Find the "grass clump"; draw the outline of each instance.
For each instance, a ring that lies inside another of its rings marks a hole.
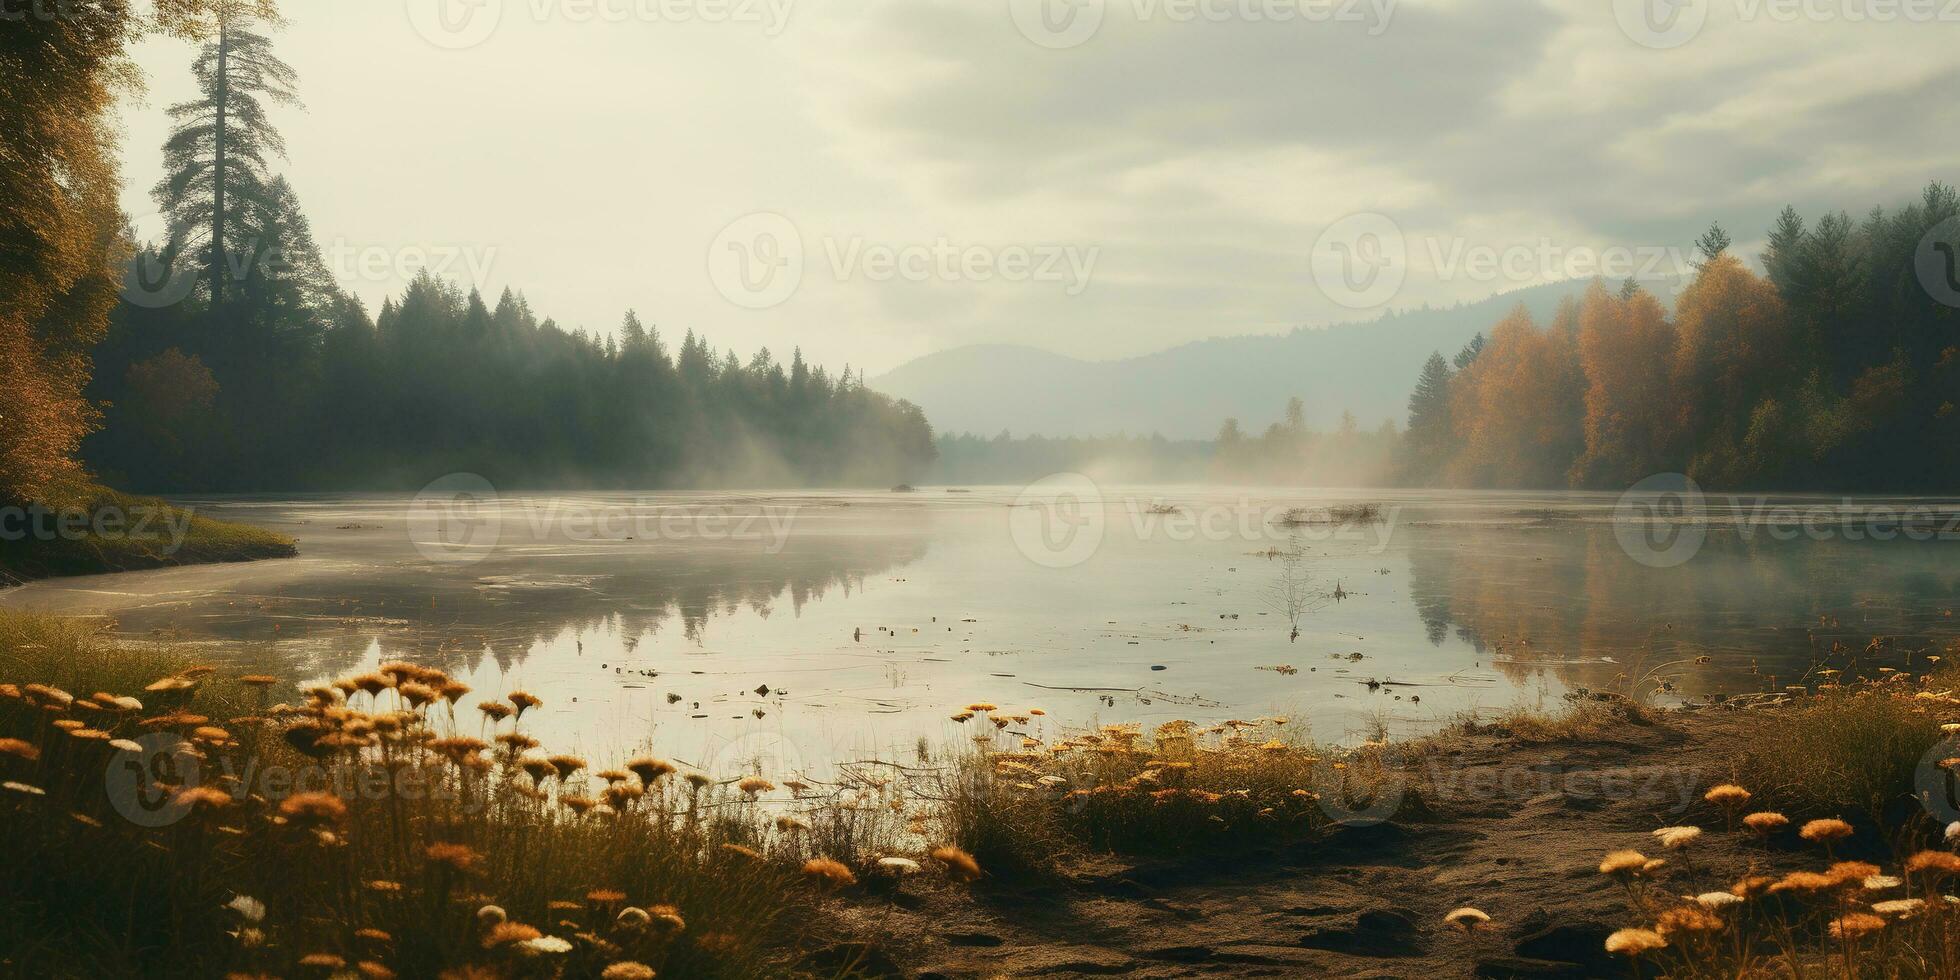
[[[27,523],[0,529],[0,584],[46,577],[136,570],[177,565],[257,560],[297,555],[294,540],[260,528],[214,520],[157,499],[127,495],[96,486],[71,496],[67,503],[30,512]]]
[[[532,695],[471,691],[439,670],[402,662],[304,690],[273,675],[220,671],[167,648],[122,648],[80,623],[0,612],[0,834],[9,844],[0,875],[0,972],[24,975],[337,975],[437,977],[633,976],[758,977],[848,974],[850,965],[819,960],[826,903],[868,888],[863,867],[927,870],[920,859],[887,865],[857,848],[890,845],[905,802],[896,788],[849,787],[850,799],[805,800],[790,789],[689,772],[650,756],[611,769],[541,747],[522,727]]]
[[[1953,699],[1897,691],[1898,684],[1864,684],[1848,687],[1829,687],[1804,703],[1769,711],[1740,768],[1761,783],[1761,791],[1786,809],[1826,814],[1857,813],[1873,823],[1885,820],[1889,812],[1913,799],[1919,767],[1925,754],[1944,737],[1940,725],[1956,716]]]
[[[1271,845],[1316,835],[1331,821],[1321,804],[1323,792],[1348,793],[1372,771],[1361,754],[1336,759],[1289,738],[1284,719],[1258,719],[1202,728],[1188,720],[1165,723],[1146,736],[1138,727],[1113,725],[1044,743],[1032,740],[1015,750],[996,751],[986,746],[959,759],[938,792],[949,836],[990,869],[1023,872],[1054,871],[1058,858],[1093,851],[1146,855]]]
[[[1609,737],[1631,726],[1647,726],[1653,724],[1653,716],[1648,709],[1630,700],[1616,698],[1604,701],[1592,700],[1574,701],[1556,709],[1534,706],[1518,705],[1486,721],[1467,719],[1460,726],[1466,733],[1496,735],[1531,744],[1591,741]]]

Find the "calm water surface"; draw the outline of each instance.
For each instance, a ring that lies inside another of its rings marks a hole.
[[[1046,711],[1031,733],[1109,722],[1286,715],[1321,740],[1356,739],[1379,723],[1398,733],[1430,729],[1462,713],[1552,702],[1573,688],[1639,688],[1664,698],[1763,690],[1792,682],[1837,644],[1861,651],[1875,634],[1900,637],[1862,667],[1902,666],[1952,640],[1960,542],[1899,533],[1891,512],[1927,501],[1860,501],[1843,524],[1814,516],[1841,501],[1781,499],[1812,523],[1794,532],[1758,501],[1654,519],[1631,531],[1615,496],[1154,488],[1116,491],[1057,510],[1005,488],[905,493],[512,496],[433,508],[403,495],[192,501],[203,513],[272,527],[300,540],[300,559],[41,582],[0,594],[0,606],[105,615],[129,637],[207,644],[212,659],[270,666],[323,680],[401,657],[441,666],[476,688],[465,704],[523,687],[546,701],[530,728],[552,747],[608,756],[649,746],[698,767],[730,769],[760,759],[783,769],[820,770],[831,760],[900,755],[974,734],[947,717],[972,700]],[[1380,501],[1382,521],[1343,527],[1270,524],[1282,509]],[[1285,595],[1289,565],[1299,580],[1300,635],[1291,640]],[[1686,529],[1700,546],[1668,552]]]

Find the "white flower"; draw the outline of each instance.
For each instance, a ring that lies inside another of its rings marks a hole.
[[[1872,905],[1872,910],[1882,915],[1898,915],[1902,917],[1907,917],[1921,910],[1924,905],[1924,900],[1916,898],[1903,899],[1879,902]]]
[[[1742,898],[1732,893],[1724,891],[1702,893],[1693,899],[1703,908],[1712,910],[1742,902]]]
[[[38,787],[13,781],[0,783],[0,787],[10,791],[35,796],[45,796],[45,791]]]
[[[560,955],[570,952],[573,947],[570,942],[562,938],[554,936],[545,936],[537,938],[525,940],[519,943],[520,948],[529,955]]]
[[[507,921],[507,915],[504,909],[496,905],[484,905],[477,911],[476,916],[479,922],[489,926]]]
[[[1898,887],[1903,883],[1899,877],[1883,875],[1867,876],[1863,881],[1863,888],[1874,891],[1885,890]]]
[[[877,863],[879,867],[885,870],[901,874],[913,873],[922,869],[918,862],[908,858],[898,857],[886,857],[879,859]]]
[[[1691,826],[1677,826],[1673,827],[1664,827],[1653,831],[1653,835],[1666,849],[1678,849],[1692,842],[1702,834],[1700,828]]]
[[[262,921],[266,913],[266,907],[261,901],[249,896],[241,894],[230,901],[226,907],[238,912],[247,922],[258,923]]]
[[[1955,821],[1946,827],[1944,833],[1944,838],[1948,843],[1952,843],[1960,839],[1960,821]]]

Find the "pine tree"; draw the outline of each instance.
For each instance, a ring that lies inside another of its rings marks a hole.
[[[152,190],[168,224],[166,256],[172,261],[193,261],[204,271],[205,289],[214,310],[226,305],[232,281],[250,273],[277,244],[266,240],[263,216],[278,209],[268,158],[285,156],[284,140],[265,115],[266,103],[296,105],[296,74],[273,51],[262,29],[277,27],[281,20],[269,4],[239,0],[212,0],[204,21],[210,37],[192,67],[201,97],[169,109],[175,126],[164,147],[166,176]]]

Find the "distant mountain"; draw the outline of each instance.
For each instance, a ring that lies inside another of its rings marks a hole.
[[[1422,364],[1433,350],[1450,356],[1522,302],[1541,323],[1547,322],[1563,297],[1581,295],[1588,283],[1576,281],[1525,288],[1454,308],[1401,311],[1371,321],[1298,329],[1286,334],[1214,338],[1139,357],[1113,361],[1086,361],[1025,346],[977,344],[921,357],[868,382],[873,389],[920,404],[937,432],[1061,436],[1159,433],[1172,438],[1210,438],[1226,417],[1237,417],[1248,432],[1257,433],[1281,415],[1288,398],[1298,395],[1305,404],[1310,427],[1330,429],[1344,409],[1353,411],[1365,429],[1390,418],[1404,423],[1407,399]]]

